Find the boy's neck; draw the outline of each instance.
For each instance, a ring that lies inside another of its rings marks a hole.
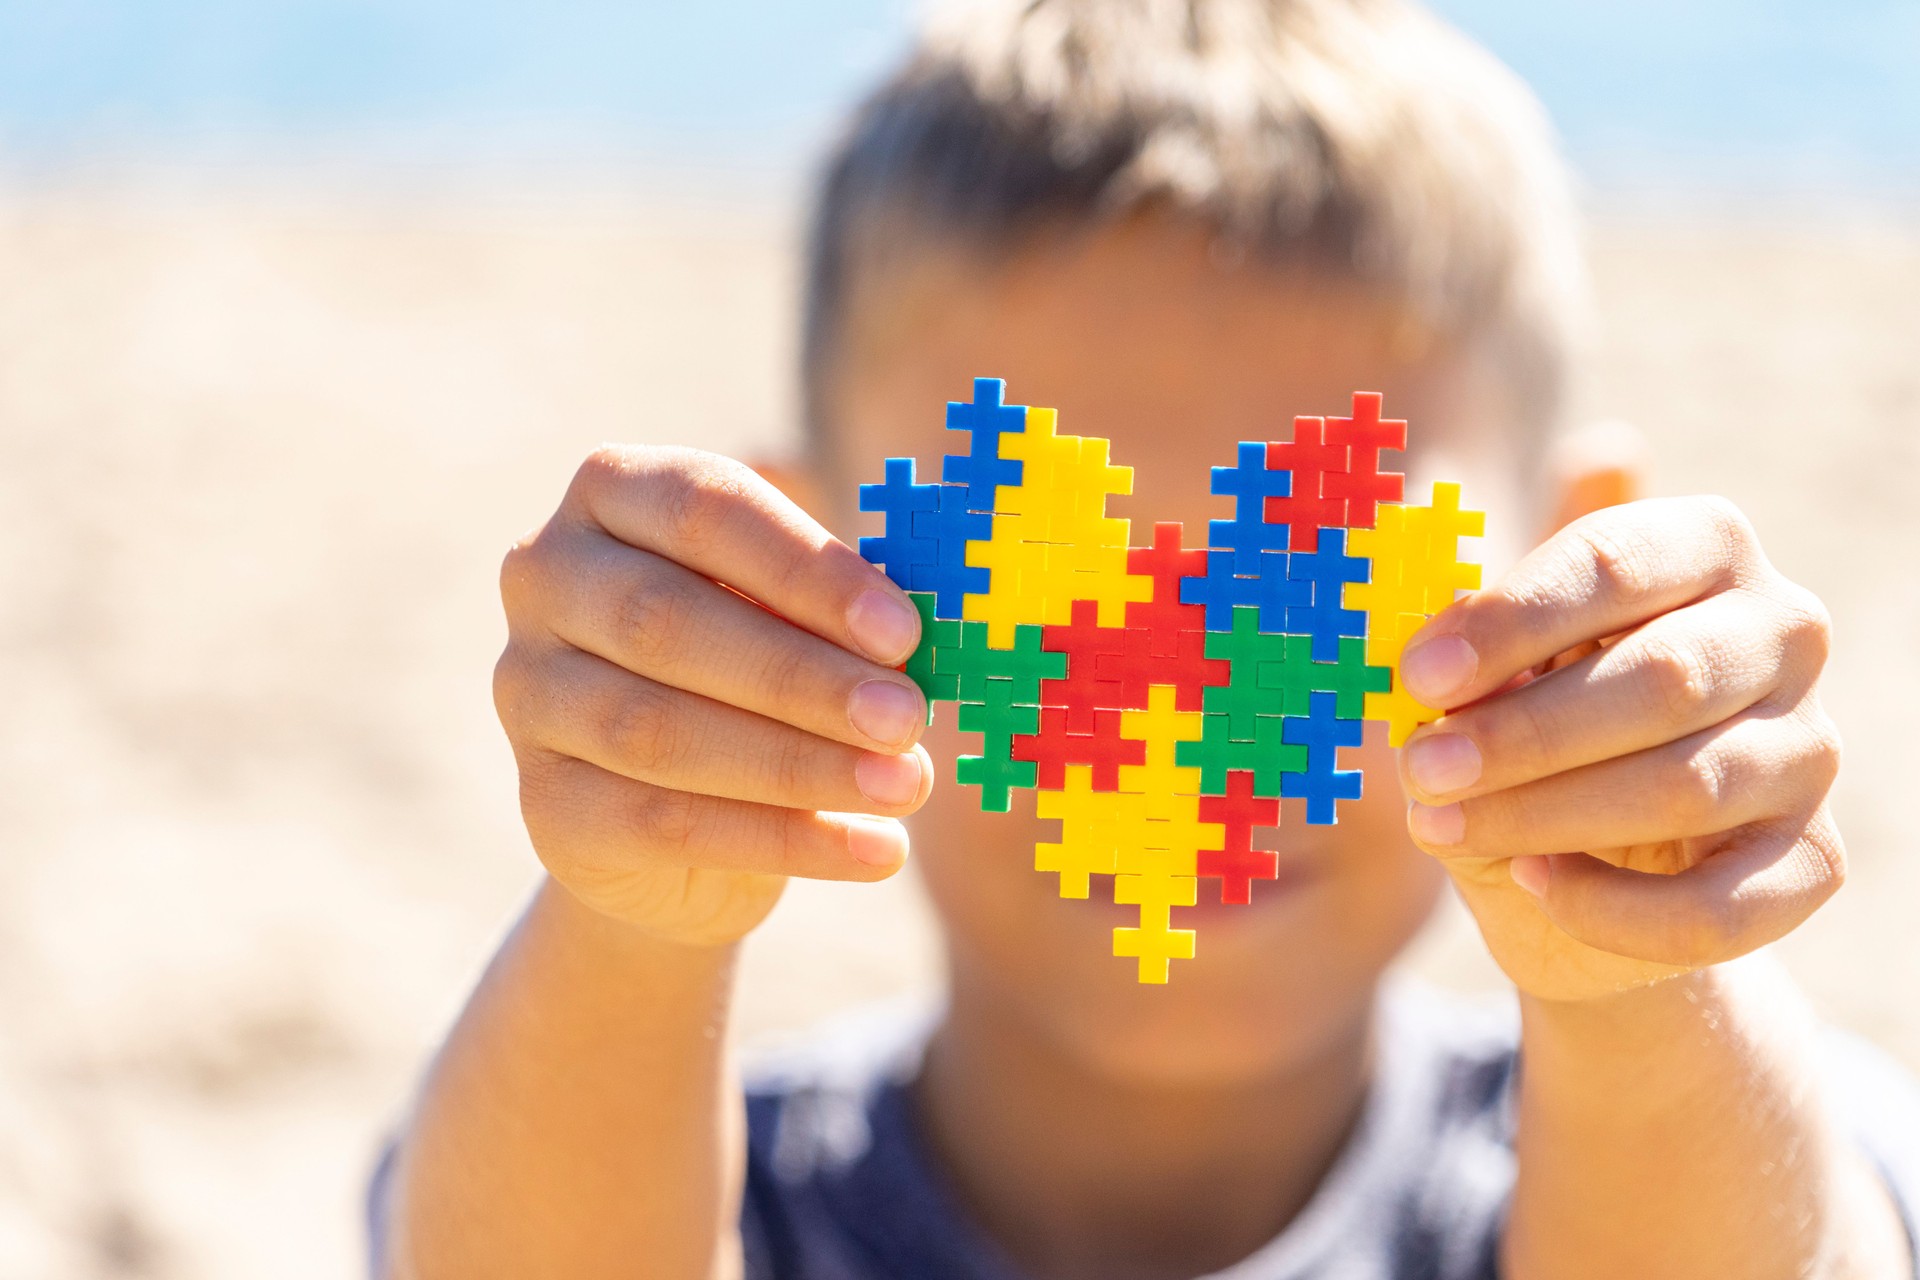
[[[1359,1117],[1370,1080],[1374,1040],[1371,998],[1344,1032],[1322,1044],[1313,1056],[1258,1079],[1172,1084],[1115,1078],[1065,1050],[1005,1003],[956,980],[947,1015],[935,1032],[913,1092],[918,1117],[934,1155],[988,1235],[1035,1280],[1173,1280],[1220,1269],[1248,1255],[1276,1235],[1303,1208],[1340,1152]]]

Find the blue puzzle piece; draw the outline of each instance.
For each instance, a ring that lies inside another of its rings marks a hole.
[[[1209,540],[1211,547],[1234,553],[1233,574],[1244,577],[1258,576],[1264,572],[1263,555],[1288,550],[1288,526],[1283,523],[1269,523],[1266,519],[1266,498],[1290,496],[1292,475],[1290,470],[1267,468],[1267,445],[1261,442],[1239,442],[1235,467],[1212,467],[1211,493],[1235,498],[1235,513],[1232,519],[1209,521]]]
[[[942,481],[963,486],[967,510],[990,513],[996,509],[997,487],[1020,485],[1024,469],[1021,460],[1001,457],[1000,436],[1009,433],[1024,433],[1027,406],[1004,404],[1004,379],[975,378],[972,403],[948,402],[946,414],[947,429],[971,432],[969,453],[944,456]]]
[[[1318,530],[1316,552],[1290,552],[1286,569],[1290,581],[1308,586],[1307,600],[1288,604],[1284,625],[1287,633],[1312,637],[1312,659],[1317,662],[1331,662],[1339,660],[1341,637],[1364,637],[1367,619],[1364,612],[1343,608],[1344,584],[1370,580],[1370,560],[1346,555],[1346,529],[1322,527]]]
[[[936,510],[939,486],[915,482],[916,462],[914,458],[886,458],[883,483],[859,485],[859,509],[864,512],[885,512],[885,533],[880,536],[865,536],[858,538],[859,555],[885,570],[888,577],[904,590],[914,590],[915,568],[937,564],[938,543],[935,538],[915,535],[913,512]]]
[[[1278,633],[1285,630],[1290,608],[1312,603],[1312,586],[1307,582],[1290,580],[1287,570],[1288,553],[1268,551],[1252,559],[1258,571],[1254,576],[1235,575],[1236,555],[1232,551],[1212,550],[1207,555],[1207,573],[1203,576],[1187,576],[1180,579],[1180,603],[1205,605],[1205,626],[1208,631],[1232,631],[1234,606],[1258,606],[1260,631]]]
[[[1281,796],[1307,799],[1307,823],[1325,825],[1336,823],[1336,801],[1340,799],[1356,800],[1362,795],[1362,776],[1359,770],[1338,770],[1337,748],[1361,746],[1364,733],[1364,721],[1338,718],[1335,692],[1311,692],[1308,717],[1283,717],[1282,742],[1306,747],[1306,770],[1281,774]]]
[[[990,539],[993,516],[969,511],[963,486],[940,484],[937,488],[937,509],[914,511],[911,518],[914,537],[935,542],[935,553],[931,563],[920,562],[913,565],[907,590],[932,592],[936,619],[961,619],[965,595],[988,593],[991,581],[989,569],[966,564],[967,544]]]

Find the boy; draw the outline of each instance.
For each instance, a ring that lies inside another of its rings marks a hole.
[[[744,466],[687,449],[606,448],[583,466],[554,518],[510,552],[501,579],[511,630],[495,693],[520,765],[525,820],[549,875],[450,1035],[375,1194],[377,1266],[390,1277],[1138,1278],[1911,1278],[1920,1112],[1908,1083],[1868,1050],[1819,1035],[1782,975],[1752,952],[1791,930],[1840,885],[1845,858],[1825,804],[1838,747],[1814,691],[1828,636],[1820,603],[1773,571],[1738,511],[1716,498],[1637,502],[1619,469],[1549,478],[1540,460],[1563,376],[1573,259],[1561,184],[1529,101],[1498,67],[1417,12],[1387,0],[1004,3],[938,28],[857,118],[825,181],[813,247],[805,352],[815,498],[809,505],[849,532],[852,489],[887,455],[940,453],[939,406],[980,373],[1006,377],[1014,397],[1061,408],[1062,429],[1109,436],[1138,486],[1120,513],[1205,527],[1207,466],[1296,413],[1336,412],[1362,386],[1416,425],[1410,493],[1450,476],[1507,531],[1532,511],[1546,541],[1417,635],[1401,666],[1412,693],[1452,712],[1393,754],[1376,735],[1358,755],[1373,783],[1331,829],[1283,813],[1278,881],[1257,883],[1251,907],[1201,907],[1200,955],[1157,988],[1107,954],[1116,908],[1059,898],[1029,860],[1044,823],[986,815],[930,767],[957,744],[950,716],[920,737],[925,703],[894,666],[915,646],[918,618],[887,579]],[[740,1090],[727,1058],[732,956],[792,875],[875,881],[901,867],[914,812],[915,849],[946,932],[950,994],[935,1018],[858,1023]],[[1442,997],[1382,981],[1426,915],[1449,877],[1518,993],[1518,1023],[1478,1021]]]

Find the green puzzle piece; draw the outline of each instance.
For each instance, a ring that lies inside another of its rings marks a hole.
[[[1227,714],[1206,714],[1201,739],[1179,742],[1176,746],[1176,764],[1201,770],[1200,794],[1224,796],[1227,792],[1226,771],[1243,769],[1253,774],[1252,790],[1255,796],[1274,797],[1281,795],[1281,774],[1306,772],[1308,754],[1304,746],[1282,742],[1285,717],[1266,714],[1255,718],[1250,739],[1233,738]]]
[[[1364,639],[1342,638],[1336,662],[1315,662],[1311,656],[1312,640],[1310,636],[1260,632],[1255,607],[1235,607],[1232,631],[1207,633],[1205,656],[1230,662],[1228,683],[1203,690],[1203,711],[1226,716],[1229,741],[1254,741],[1257,718],[1308,715],[1310,693],[1328,692],[1336,694],[1336,715],[1343,719],[1361,719],[1364,711],[1364,694],[1387,691],[1391,688],[1391,669],[1366,664]]]
[[[984,702],[989,683],[1010,684],[1012,705],[1039,706],[1041,681],[1065,678],[1068,660],[1066,654],[1045,651],[1041,647],[1043,632],[1039,625],[1017,625],[1012,649],[999,649],[988,644],[988,625],[982,621],[962,621],[957,644],[939,646],[934,657],[934,670],[938,675],[955,677],[958,700],[964,704]]]
[[[927,701],[927,724],[933,723],[933,704],[938,700],[952,701],[958,698],[958,679],[956,675],[939,673],[936,669],[938,649],[957,646],[960,642],[960,623],[956,620],[935,619],[935,594],[927,592],[909,592],[908,597],[921,615],[922,633],[919,643],[904,665],[903,672],[918,685]]]
[[[1310,692],[1330,692],[1336,695],[1336,717],[1342,719],[1363,719],[1365,692],[1387,692],[1391,687],[1391,669],[1366,665],[1364,638],[1341,638],[1336,662],[1316,662],[1311,659],[1311,636],[1285,636],[1281,660],[1262,659],[1256,661],[1256,683],[1262,690],[1279,690],[1284,696],[1283,715],[1308,715]]]
[[[956,782],[982,787],[981,809],[988,812],[1007,812],[1010,808],[1010,789],[1016,787],[1033,788],[1037,780],[1037,763],[1011,759],[1011,738],[1016,735],[1030,735],[1039,732],[1040,708],[1013,702],[1014,682],[996,679],[983,681],[984,697],[981,702],[962,702],[957,723],[962,732],[980,732],[983,736],[981,755],[958,757],[955,767]]]
[[[1206,633],[1205,657],[1230,662],[1228,684],[1207,687],[1202,694],[1204,712],[1227,717],[1223,730],[1235,741],[1253,741],[1256,718],[1307,713],[1306,696],[1301,692],[1296,702],[1285,687],[1264,687],[1258,678],[1262,663],[1286,667],[1288,639],[1298,640],[1303,646],[1310,646],[1310,638],[1260,632],[1257,621],[1258,608],[1243,606],[1234,608],[1232,631]]]

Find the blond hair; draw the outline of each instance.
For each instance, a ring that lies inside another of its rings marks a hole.
[[[989,255],[1014,248],[1041,227],[1114,219],[1152,205],[1202,220],[1234,248],[1273,259],[1311,262],[1387,290],[1444,338],[1490,345],[1525,426],[1551,427],[1559,411],[1585,290],[1568,181],[1540,106],[1522,82],[1489,54],[1408,0],[980,0],[936,12],[906,60],[860,107],[826,162],[812,217],[805,290],[802,376],[809,419],[819,426],[821,388],[857,282],[889,253],[952,242]]]

